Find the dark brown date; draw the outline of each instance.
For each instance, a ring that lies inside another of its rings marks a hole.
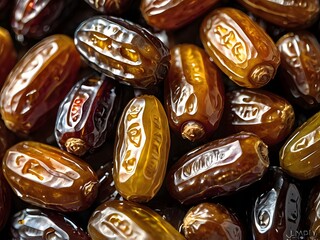
[[[80,53],[89,65],[98,71],[108,76],[116,79],[125,84],[131,85],[135,87],[146,88],[155,85],[166,78],[170,65],[170,54],[168,49],[160,40],[145,29],[138,25],[123,19],[113,17],[95,16],[84,21],[77,29],[75,33],[75,43]]]
[[[167,187],[171,195],[183,204],[187,204],[202,201],[206,199],[224,195],[231,194],[239,190],[248,186],[257,181],[262,177],[269,165],[268,150],[267,145],[259,138],[255,135],[251,133],[241,132],[222,139],[215,140],[199,147],[189,152],[180,158],[170,169],[167,178]]]
[[[111,133],[113,129],[118,112],[120,108],[121,90],[117,84],[111,79],[106,79],[96,76],[89,76],[76,83],[67,95],[60,105],[57,115],[55,130],[55,138],[61,149],[65,149],[70,153],[81,156],[88,152],[91,152],[102,145]]]
[[[301,107],[305,109],[316,108],[320,108],[320,61],[319,63],[320,55],[320,45],[315,36],[309,32],[304,31],[302,32],[288,33],[280,38],[277,43],[281,56],[281,64],[279,70],[280,70],[282,83],[284,89],[287,94],[288,98]]]
[[[85,2],[89,4],[92,8],[102,13],[109,15],[121,15],[128,10],[131,4],[132,0],[85,0]]]
[[[48,240],[52,239],[59,240],[89,240],[91,239],[88,234],[79,227],[71,220],[67,217],[59,213],[51,211],[32,208],[28,208],[23,210],[16,213],[13,217],[11,224],[11,233],[14,240],[34,240],[39,239]]]
[[[7,128],[1,118],[0,121],[0,159],[2,160],[3,157],[7,149],[16,143],[17,140],[15,134],[10,131]]]
[[[307,204],[307,224],[306,224],[308,229],[307,231],[307,235],[309,235],[309,239],[312,240],[320,239],[320,214],[319,216],[320,208],[320,188],[319,179],[311,190]]]
[[[214,131],[218,128],[224,107],[224,89],[220,71],[216,65],[210,61],[209,57],[203,49],[191,44],[182,44],[174,46],[171,50],[171,65],[168,77],[165,82],[165,105],[170,127],[178,133],[184,138],[193,142],[211,137]]]
[[[33,205],[50,209],[67,212],[74,211],[80,211],[89,207],[93,202],[97,195],[98,185],[98,180],[96,175],[88,164],[74,156],[66,152],[52,146],[36,142],[29,141],[25,141],[17,144],[8,149],[3,159],[3,173],[15,194],[23,200]]]
[[[2,172],[0,172],[0,231],[4,228],[9,218],[11,212],[12,204],[12,193],[9,185],[4,177]]]

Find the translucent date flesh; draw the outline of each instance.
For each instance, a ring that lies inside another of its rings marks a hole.
[[[121,95],[119,86],[111,79],[104,79],[97,76],[91,76],[83,79],[74,85],[63,101],[60,105],[57,116],[55,130],[55,137],[60,147],[75,155],[81,156],[90,151],[102,145],[111,131],[115,124],[116,117],[121,103],[120,99]]]
[[[263,29],[259,26],[245,14],[239,10],[231,8],[220,8],[209,13],[203,21],[200,30],[200,35],[202,43],[206,51],[218,66],[232,81],[241,86],[249,88],[259,88],[267,84],[274,76],[280,63],[280,54],[272,39],[265,33]]]
[[[320,163],[319,165],[320,157],[320,112],[317,112],[305,122],[293,132],[282,147],[279,154],[280,166],[291,176],[301,180],[306,180],[320,175]]]
[[[317,0],[300,0],[296,1],[288,0],[279,1],[269,0],[236,0],[241,4],[245,6],[249,11],[266,20],[267,21],[279,26],[286,28],[305,28],[309,26],[316,20],[319,15],[320,10],[319,1]]]
[[[195,45],[187,44],[183,44],[175,46],[171,50],[171,65],[168,77],[165,81],[165,106],[171,128],[188,140],[194,141],[209,138],[218,127],[222,114],[224,106],[224,89],[220,71],[209,59],[209,56],[200,48]]]
[[[8,149],[3,159],[3,172],[6,179],[17,196],[23,200],[35,206],[61,211],[67,212],[84,210],[90,206],[96,198],[98,189],[98,180],[96,175],[88,164],[70,154],[52,146],[41,143],[29,141],[25,141],[17,144]]]
[[[206,199],[223,195],[231,194],[236,191],[250,185],[258,180],[262,177],[269,165],[268,150],[266,145],[255,135],[251,133],[242,132],[230,136],[226,138],[213,141],[199,147],[182,156],[172,167],[169,171],[167,178],[167,187],[171,195],[183,204],[188,204],[205,200]]]
[[[78,50],[91,67],[108,76],[116,79],[125,84],[131,85],[135,87],[146,88],[155,85],[166,78],[170,65],[170,56],[168,48],[156,37],[148,31],[140,26],[123,19],[112,17],[95,16],[83,22],[77,29],[75,33],[75,43]]]
[[[85,2],[89,4],[92,8],[102,13],[108,14],[111,15],[120,15],[127,11],[131,4],[132,0],[85,0]]]
[[[218,0],[196,0],[192,1],[186,0],[177,0],[173,1],[161,0],[142,0],[140,7],[141,12],[144,18],[148,24],[156,28],[170,30],[176,29],[181,27],[192,21],[208,10],[217,3],[220,1]]]
[[[244,232],[240,223],[238,219],[226,208],[222,204],[208,203],[205,202],[195,206],[190,209],[184,218],[183,225],[183,232],[187,239],[197,240],[210,239],[238,240],[244,240]]]
[[[224,111],[226,118],[225,122],[228,126],[228,131],[233,134],[237,132],[244,131],[251,132],[257,135],[269,146],[274,145],[280,142],[291,133],[295,118],[294,110],[291,104],[285,99],[275,94],[268,91],[260,90],[241,89],[232,91],[226,94],[226,107]]]
[[[112,201],[108,201],[99,206],[92,214],[88,224],[88,231],[92,239],[93,240],[141,240],[145,239],[156,240],[181,240],[185,238],[159,215],[145,206],[133,202],[125,201],[121,202],[121,201],[114,200]]]
[[[281,64],[279,69],[281,74],[281,78],[284,88],[287,93],[288,98],[303,108],[308,109],[320,107],[320,61],[319,63],[320,55],[320,45],[315,36],[309,32],[305,31],[300,32],[289,33],[281,37],[277,42],[278,47],[281,55]]]
[[[71,88],[77,79],[77,74],[80,67],[80,56],[75,47],[72,39],[64,35],[53,35],[44,39],[29,50],[15,66],[5,82],[0,94],[0,111],[3,119],[7,127],[14,132],[21,134],[28,134],[33,131],[47,120],[48,113],[58,106]]]
[[[125,199],[138,202],[146,202],[153,198],[160,188],[164,179],[166,170],[170,145],[170,134],[168,122],[165,112],[160,102],[156,97],[149,95],[141,95],[143,96],[133,98],[126,106],[119,121],[115,143],[114,156],[114,168],[113,173],[116,189]]]

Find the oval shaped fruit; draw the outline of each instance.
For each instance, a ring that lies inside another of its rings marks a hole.
[[[76,83],[67,95],[60,105],[56,119],[55,132],[55,138],[61,149],[65,149],[70,153],[80,156],[84,155],[87,151],[92,151],[102,145],[105,141],[108,135],[110,135],[115,123],[116,117],[120,107],[121,90],[112,79],[106,79],[96,76],[89,76]]]
[[[21,134],[28,134],[35,130],[47,121],[46,116],[51,111],[55,110],[74,84],[77,78],[77,74],[80,67],[80,56],[75,47],[72,39],[64,35],[53,35],[44,39],[30,49],[16,65],[9,75],[0,93],[0,111],[3,119],[7,127],[12,131]]]
[[[33,205],[54,210],[67,212],[74,211],[80,211],[89,207],[93,202],[97,195],[98,185],[98,180],[96,174],[87,163],[68,153],[52,146],[41,143],[29,141],[25,141],[17,144],[8,149],[3,159],[3,169],[4,175],[15,194],[23,200]]]
[[[147,207],[133,202],[125,201],[121,202],[121,201],[114,200],[112,201],[108,201],[99,206],[90,217],[88,225],[88,231],[92,239],[93,240],[128,240],[139,239],[162,240],[181,240],[185,238],[159,215]]]
[[[188,204],[223,195],[231,194],[240,189],[244,188],[261,179],[269,165],[268,150],[267,146],[255,135],[251,133],[241,132],[222,139],[215,140],[192,150],[180,158],[171,168],[167,176],[167,188],[172,196],[183,204]]]
[[[294,1],[290,0],[277,1],[271,0],[236,0],[245,7],[251,12],[269,22],[282,27],[287,28],[307,28],[318,18],[320,10],[319,1],[317,0],[298,0]]]
[[[220,70],[210,60],[208,55],[200,48],[195,45],[189,44],[177,45],[171,49],[171,65],[168,77],[165,81],[165,105],[170,127],[178,133],[184,138],[193,142],[210,137],[217,128],[218,128],[224,107],[224,89]]]
[[[302,180],[306,180],[320,175],[320,112],[317,112],[299,127],[294,131],[284,144],[281,149],[279,155],[280,165],[283,170],[293,177]]]
[[[143,16],[147,23],[151,26],[160,29],[172,30],[184,26],[198,17],[204,13],[217,3],[220,1],[218,0],[193,0],[195,1],[183,0],[170,1],[164,0],[142,0],[141,2],[140,9]]]
[[[127,11],[131,4],[132,0],[85,0],[85,2],[89,4],[92,8],[102,13],[110,15],[120,15]]]
[[[285,99],[269,91],[254,89],[240,89],[226,93],[226,106],[224,110],[226,129],[232,134],[242,131],[251,132],[257,135],[269,146],[277,144],[290,134],[294,124],[295,118],[294,110],[291,104]]]
[[[134,98],[128,103],[123,112],[118,125],[115,143],[114,156],[114,166],[113,175],[116,188],[125,199],[138,202],[146,202],[153,198],[160,188],[164,179],[166,170],[170,145],[170,134],[168,122],[165,112],[159,100],[155,97],[151,95],[143,95]]]
[[[131,85],[135,87],[146,88],[155,85],[166,78],[170,65],[170,56],[168,48],[156,37],[145,29],[138,25],[123,19],[113,17],[101,16],[94,16],[81,23],[76,31],[74,40],[78,50],[89,65],[96,70],[112,78],[114,78],[125,84]]]
[[[280,54],[272,39],[268,36],[262,28],[241,11],[233,8],[218,8],[207,15],[203,21],[200,30],[200,35],[202,43],[206,51],[217,65],[232,81],[241,86],[249,88],[259,88],[267,84],[270,80],[274,78],[275,74],[280,63]]]
[[[315,108],[320,106],[320,64],[319,60],[320,56],[320,45],[315,36],[311,33],[303,30],[302,32],[288,33],[283,36],[276,42],[281,55],[281,64],[279,70],[280,70],[283,87],[289,99],[300,106],[305,109]]]

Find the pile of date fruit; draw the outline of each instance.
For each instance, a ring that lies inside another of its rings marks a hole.
[[[56,0],[0,0],[0,153],[2,161],[0,175],[0,239],[47,240],[110,239],[200,240],[301,239],[320,239],[320,0]]]

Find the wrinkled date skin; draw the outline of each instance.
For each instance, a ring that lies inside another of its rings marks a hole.
[[[12,131],[22,135],[27,135],[43,124],[47,121],[46,116],[49,116],[49,112],[55,110],[70,90],[77,79],[77,74],[80,67],[80,56],[75,47],[72,39],[64,35],[53,35],[41,41],[29,50],[15,66],[5,82],[0,94],[0,111],[3,119],[7,127]]]
[[[173,1],[161,0],[142,0],[140,8],[142,14],[147,23],[151,26],[155,28],[169,30],[173,30],[181,27],[192,21],[196,18],[200,16],[208,10],[213,6],[221,0],[196,0],[192,1],[186,0],[177,0]]]
[[[78,50],[90,66],[100,72],[125,84],[140,88],[147,88],[160,82],[166,78],[170,65],[170,55],[169,50],[160,40],[145,29],[138,25],[123,19],[112,17],[95,16],[87,20],[80,24],[76,31],[74,40]]]
[[[308,201],[308,203],[307,208],[308,206],[307,215],[307,226],[309,230],[308,233],[312,234],[310,238],[311,239],[320,239],[320,214],[319,216],[320,208],[320,185],[318,180],[315,185],[311,190]]]
[[[0,27],[0,78],[0,88],[1,88],[5,81],[8,75],[13,68],[17,61],[17,54],[13,44],[13,42],[9,32],[4,28]]]
[[[11,232],[13,239],[22,240],[34,240],[38,239],[49,240],[53,239],[58,240],[89,240],[91,239],[86,232],[85,232],[72,221],[65,216],[59,213],[51,211],[32,208],[28,208],[23,210],[16,213],[13,217],[11,224]]]
[[[193,142],[210,137],[218,127],[222,114],[224,106],[224,89],[220,71],[209,59],[209,56],[200,48],[195,45],[187,44],[182,44],[176,46],[171,49],[171,65],[168,77],[165,81],[165,105],[170,127],[178,133],[184,138]]]
[[[266,145],[255,135],[251,133],[242,132],[237,134],[231,135],[225,138],[212,141],[193,150],[181,157],[170,169],[167,178],[167,188],[172,196],[183,204],[188,204],[203,201],[206,199],[224,195],[232,194],[238,190],[248,186],[261,179],[269,165],[268,150]]]
[[[281,55],[281,64],[279,69],[282,77],[281,78],[284,90],[286,91],[289,98],[301,107],[305,109],[320,107],[320,61],[319,63],[320,55],[320,45],[315,36],[309,32],[303,31],[304,32],[289,33],[281,37],[277,42],[278,47]]]
[[[0,231],[4,228],[10,215],[11,211],[12,203],[11,204],[12,198],[12,193],[10,187],[7,182],[2,173],[1,171],[0,174]]]
[[[290,103],[285,99],[268,91],[260,90],[240,89],[226,93],[226,107],[224,111],[228,131],[233,134],[242,131],[252,132],[257,135],[269,146],[275,145],[280,142],[291,133],[295,118],[294,110]]]
[[[3,159],[3,169],[4,175],[12,189],[21,199],[35,206],[66,212],[76,211],[80,211],[89,207],[95,199],[97,195],[98,185],[98,180],[96,175],[88,164],[72,155],[55,147],[41,143],[29,141],[25,141],[17,144],[8,149]]]
[[[265,33],[263,29],[259,26],[245,14],[239,10],[231,8],[220,8],[209,13],[202,23],[200,30],[200,35],[202,43],[206,51],[222,71],[233,81],[240,86],[250,88],[259,88],[267,84],[270,80],[274,78],[275,74],[280,63],[280,54],[272,39]]]
[[[262,179],[259,186],[259,194],[255,201],[252,211],[252,228],[253,238],[257,240],[267,240],[271,239],[273,240],[294,239],[296,238],[291,238],[292,234],[296,234],[299,230],[301,224],[302,216],[301,204],[302,198],[300,191],[297,185],[278,167],[272,166]]]
[[[153,198],[160,188],[164,179],[166,170],[170,145],[170,131],[166,114],[160,101],[155,97],[151,95],[141,95],[143,96],[133,98],[124,109],[118,125],[115,143],[114,154],[114,165],[113,176],[116,188],[125,199],[138,202],[146,202]]]
[[[89,4],[92,8],[102,13],[113,15],[121,15],[130,7],[132,0],[85,0],[85,2]]]
[[[88,231],[92,239],[93,240],[130,240],[139,239],[162,240],[180,240],[185,239],[184,237],[159,215],[147,207],[133,202],[112,200],[114,201],[108,201],[99,206],[92,214],[88,224]]]
[[[320,9],[318,0],[285,0],[281,1],[267,0],[236,0],[254,14],[278,26],[285,28],[304,28],[308,27],[318,18]]]
[[[40,39],[46,36],[54,30],[62,20],[66,19],[65,18],[73,8],[74,2],[73,0],[43,0],[39,1],[31,0],[18,0],[15,5],[12,16],[11,25],[12,29],[16,35],[16,39],[22,42],[28,39]]]
[[[89,76],[76,83],[60,105],[57,116],[55,128],[55,137],[61,149],[65,149],[69,152],[78,156],[82,156],[89,151],[92,151],[102,145],[105,141],[108,135],[110,135],[113,127],[114,127],[117,114],[120,108],[121,100],[120,102],[121,94],[119,86],[111,79],[106,79],[96,76]]]
[[[210,239],[233,240],[241,240],[245,239],[242,227],[239,221],[236,216],[231,213],[227,208],[220,204],[212,203],[202,203],[195,206],[190,209],[184,218],[183,225],[183,230],[184,234],[187,239],[197,240]]]
[[[320,153],[320,111],[311,117],[299,127],[294,131],[284,144],[281,149],[279,154],[280,164],[283,170],[293,177],[302,180],[306,180],[320,175],[320,167],[319,163]]]

